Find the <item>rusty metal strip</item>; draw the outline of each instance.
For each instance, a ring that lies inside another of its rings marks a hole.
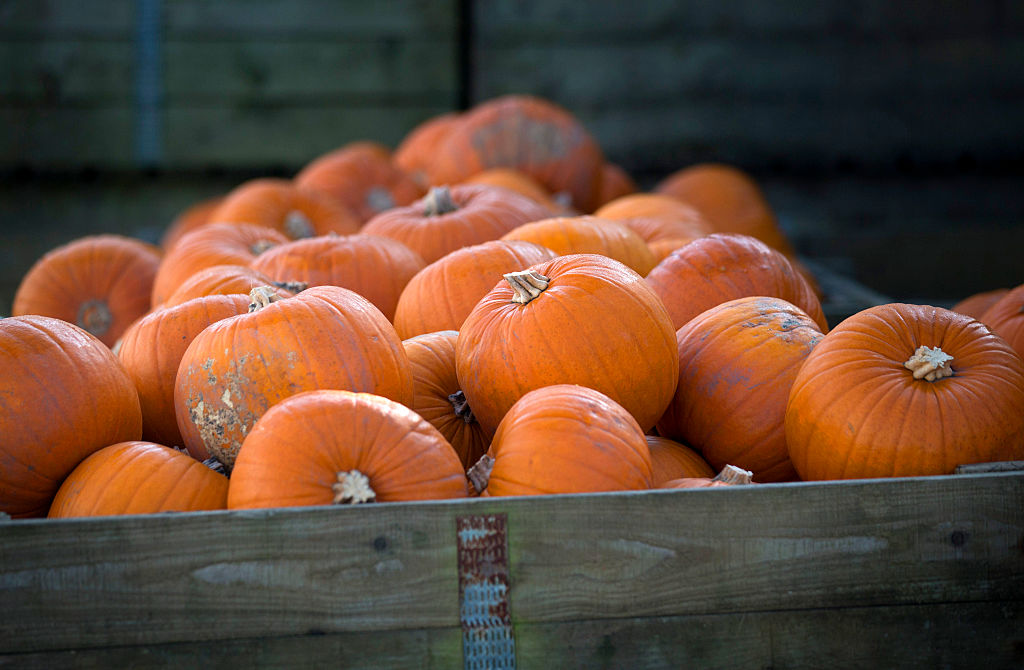
[[[460,618],[463,634],[464,668],[471,670],[497,669],[510,670],[516,667],[514,642],[509,595],[510,586],[506,529],[507,525],[506,514],[456,517],[458,558]]]

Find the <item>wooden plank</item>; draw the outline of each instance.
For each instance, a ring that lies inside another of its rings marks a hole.
[[[512,618],[514,626],[587,620],[861,607],[1019,602],[1024,599],[1024,564],[1019,560],[1024,527],[1024,478],[1019,473],[771,485],[714,489],[375,505],[356,509],[318,508],[166,515],[70,521],[15,521],[0,524],[0,654],[80,648],[382,630],[450,629],[458,626],[455,518],[469,514],[507,514]]]
[[[0,39],[35,37],[59,35],[71,38],[91,37],[96,38],[130,38],[133,28],[135,0],[105,0],[101,2],[82,2],[78,0],[5,0],[0,6]]]
[[[59,104],[80,105],[90,103],[130,104],[134,95],[133,69],[134,47],[130,41],[95,41],[46,39],[35,41],[0,41],[0,105],[28,105],[51,106]]]

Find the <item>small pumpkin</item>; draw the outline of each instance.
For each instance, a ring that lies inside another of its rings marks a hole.
[[[753,484],[752,475],[750,471],[730,465],[726,465],[719,474],[712,477],[689,477],[676,479],[665,482],[658,488],[669,489],[712,488],[717,487]]]
[[[505,234],[501,239],[529,241],[551,249],[559,255],[579,254],[583,253],[603,255],[623,263],[642,276],[647,274],[654,266],[656,262],[652,253],[644,240],[629,227],[621,223],[592,216],[548,218],[524,224]]]
[[[681,443],[661,436],[647,435],[646,437],[652,461],[652,486],[657,489],[663,484],[671,480],[683,478],[710,478],[715,475],[714,471],[699,453]]]
[[[259,225],[277,230],[291,239],[300,239],[329,233],[350,234],[358,231],[363,221],[344,205],[322,192],[298,186],[290,180],[269,178],[261,178],[248,181],[238,186],[225,196],[223,203],[211,214],[211,221],[222,223],[242,223]]]

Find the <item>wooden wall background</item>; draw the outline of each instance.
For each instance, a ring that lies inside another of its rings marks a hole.
[[[448,0],[120,0],[0,0],[0,314],[7,312],[19,278],[45,250],[86,233],[121,232],[152,239],[186,205],[257,175],[290,175],[314,156],[354,139],[373,139],[393,145],[421,119],[503,93],[526,92],[548,97],[577,113],[613,159],[649,186],[672,170],[702,160],[727,160],[747,169],[760,179],[799,251],[897,299],[948,303],[972,291],[1024,283],[1024,272],[1010,250],[1024,244],[1024,123],[1024,4],[1010,0],[891,0],[688,1]]]

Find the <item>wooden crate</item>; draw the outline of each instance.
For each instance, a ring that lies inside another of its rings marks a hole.
[[[1024,668],[1024,473],[1013,472],[880,480],[762,485],[732,488],[369,505],[357,508],[309,508],[158,515],[61,521],[5,521],[0,531],[0,664],[21,667],[287,667],[754,668]]]

